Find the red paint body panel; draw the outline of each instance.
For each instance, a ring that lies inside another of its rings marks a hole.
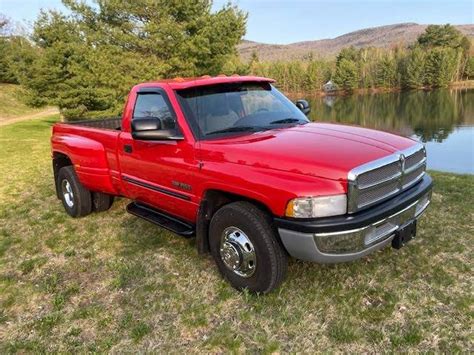
[[[179,141],[164,141],[149,142],[133,140],[130,133],[124,132],[121,137],[121,144],[128,144],[132,146],[134,154],[124,153],[123,149],[118,149],[122,175],[142,183],[148,184],[158,189],[165,189],[171,192],[186,196],[189,200],[179,198],[157,191],[142,187],[132,183],[125,181],[123,195],[129,198],[147,203],[189,221],[194,221],[199,206],[200,198],[195,195],[195,191],[184,191],[177,189],[173,184],[173,180],[193,186],[199,166],[194,156],[194,145],[189,143],[185,140]]]
[[[237,137],[203,141],[196,141],[177,100],[174,91],[195,86],[212,85],[234,82],[273,82],[268,78],[231,76],[227,77],[180,79],[141,84],[132,88],[125,106],[121,131],[102,129],[60,123],[53,126],[52,151],[68,156],[74,165],[81,183],[92,191],[99,191],[122,196],[147,203],[187,221],[195,222],[199,205],[207,190],[219,190],[253,199],[265,205],[275,216],[283,216],[288,201],[299,196],[314,196],[338,194],[347,192],[347,175],[350,170],[365,163],[387,156],[398,150],[402,150],[416,144],[412,140],[388,133],[357,127],[316,123],[249,134],[243,134]],[[165,91],[173,108],[184,139],[176,141],[135,141],[131,135],[131,118],[138,90],[143,87],[159,87]],[[133,152],[127,154],[124,150],[125,145],[131,146]],[[177,187],[176,182],[183,184]]]

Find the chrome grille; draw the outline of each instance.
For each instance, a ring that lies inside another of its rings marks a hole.
[[[349,213],[353,213],[387,199],[397,194],[410,187],[420,180],[423,176],[426,168],[426,153],[422,144],[419,143],[410,148],[381,159],[363,165],[352,170],[349,175],[348,209]]]

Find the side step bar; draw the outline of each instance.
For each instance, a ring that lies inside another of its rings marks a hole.
[[[194,226],[153,208],[136,202],[131,202],[133,203],[128,204],[126,208],[127,212],[131,214],[144,219],[152,223],[169,230],[175,233],[184,237],[189,238],[194,235],[195,231]]]

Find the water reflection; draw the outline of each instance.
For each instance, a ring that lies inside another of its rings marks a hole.
[[[310,116],[312,120],[358,125],[393,132],[407,136],[416,137],[426,143],[429,157],[428,167],[432,169],[474,174],[474,89],[461,89],[455,90],[442,89],[427,92],[419,91],[365,95],[355,95],[343,97],[320,97],[309,99],[312,109]]]

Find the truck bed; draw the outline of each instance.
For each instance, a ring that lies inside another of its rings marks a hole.
[[[67,125],[81,126],[102,129],[116,130],[120,131],[121,129],[122,118],[120,117],[117,117],[113,118],[102,119],[92,120],[84,120],[78,121],[66,122]]]
[[[84,186],[92,191],[98,191],[110,194],[117,194],[118,192],[111,178],[111,171],[115,172],[119,171],[117,152],[118,143],[121,132],[121,118],[107,118],[109,119],[89,120],[66,122],[59,122],[53,125],[53,129],[51,141],[54,153],[67,156],[74,166],[77,175]]]

